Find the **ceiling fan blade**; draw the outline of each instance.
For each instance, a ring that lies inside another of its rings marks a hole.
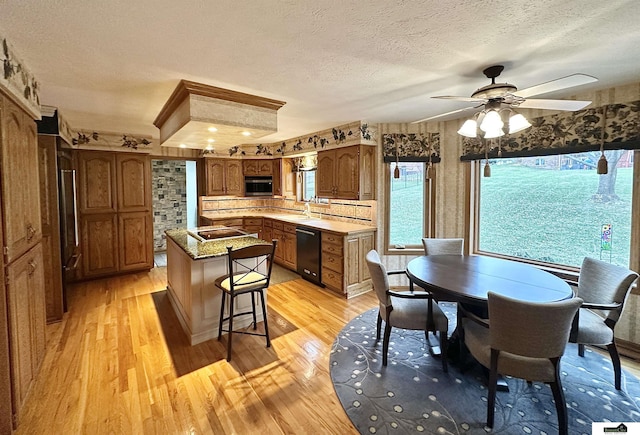
[[[470,106],[472,107],[468,107],[437,115],[426,118],[411,122],[411,124],[415,124],[423,122],[436,120],[438,119],[445,118],[451,115],[462,113],[468,111],[475,110],[477,106]]]
[[[537,95],[539,95],[555,91],[569,88],[594,82],[598,81],[598,79],[589,75],[577,73],[561,78],[516,91],[515,94],[525,98]]]
[[[487,102],[487,100],[482,98],[466,97],[458,96],[435,96],[430,98],[445,99],[461,101],[477,103],[483,103]]]
[[[576,111],[587,107],[592,101],[568,100],[542,99],[527,99],[515,107],[519,108],[536,109],[558,110],[563,111]]]

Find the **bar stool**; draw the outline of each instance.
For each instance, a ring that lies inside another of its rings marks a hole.
[[[277,241],[273,240],[271,245],[257,245],[240,248],[235,250],[227,246],[228,256],[228,267],[229,273],[216,279],[215,284],[222,292],[218,339],[221,340],[222,332],[228,332],[227,347],[227,361],[231,361],[232,334],[239,333],[266,337],[266,347],[270,347],[267,316],[264,292],[269,286],[274,253]],[[239,316],[253,314],[253,329],[257,330],[257,323],[255,297],[259,293],[264,321],[264,334],[255,332],[239,331],[233,331],[233,319]],[[247,293],[251,294],[251,311],[234,312],[235,302],[236,297]],[[229,316],[224,318],[224,308],[227,295],[229,296]],[[263,273],[258,270],[265,264],[267,272]],[[228,321],[228,329],[223,329],[224,321]]]

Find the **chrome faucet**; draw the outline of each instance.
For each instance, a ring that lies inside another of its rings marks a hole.
[[[303,214],[308,218],[311,218],[310,203],[308,202],[306,202],[304,208]]]

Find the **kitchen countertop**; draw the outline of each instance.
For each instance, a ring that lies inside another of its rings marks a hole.
[[[250,211],[241,213],[204,213],[200,216],[210,219],[227,219],[249,217],[264,218],[273,219],[301,226],[338,233],[345,235],[378,230],[377,227],[371,225],[357,224],[337,221],[328,219],[308,218],[302,214]]]
[[[227,246],[231,246],[236,249],[248,246],[259,245],[268,245],[268,242],[249,235],[241,237],[225,238],[201,242],[197,239],[188,233],[188,229],[173,229],[171,230],[166,230],[165,234],[186,252],[192,259],[197,260],[214,257],[223,256],[227,254]],[[211,227],[200,227],[195,230],[213,228]]]

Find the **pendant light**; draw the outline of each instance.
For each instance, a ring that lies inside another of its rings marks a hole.
[[[606,121],[606,107],[604,114],[603,112],[601,135],[601,142],[600,149],[601,155],[597,163],[597,174],[603,175],[608,173],[608,163],[604,153],[604,140]]]
[[[394,171],[393,178],[398,179],[400,178],[400,171],[398,166],[399,162],[398,147],[397,141],[396,144],[396,163]]]

